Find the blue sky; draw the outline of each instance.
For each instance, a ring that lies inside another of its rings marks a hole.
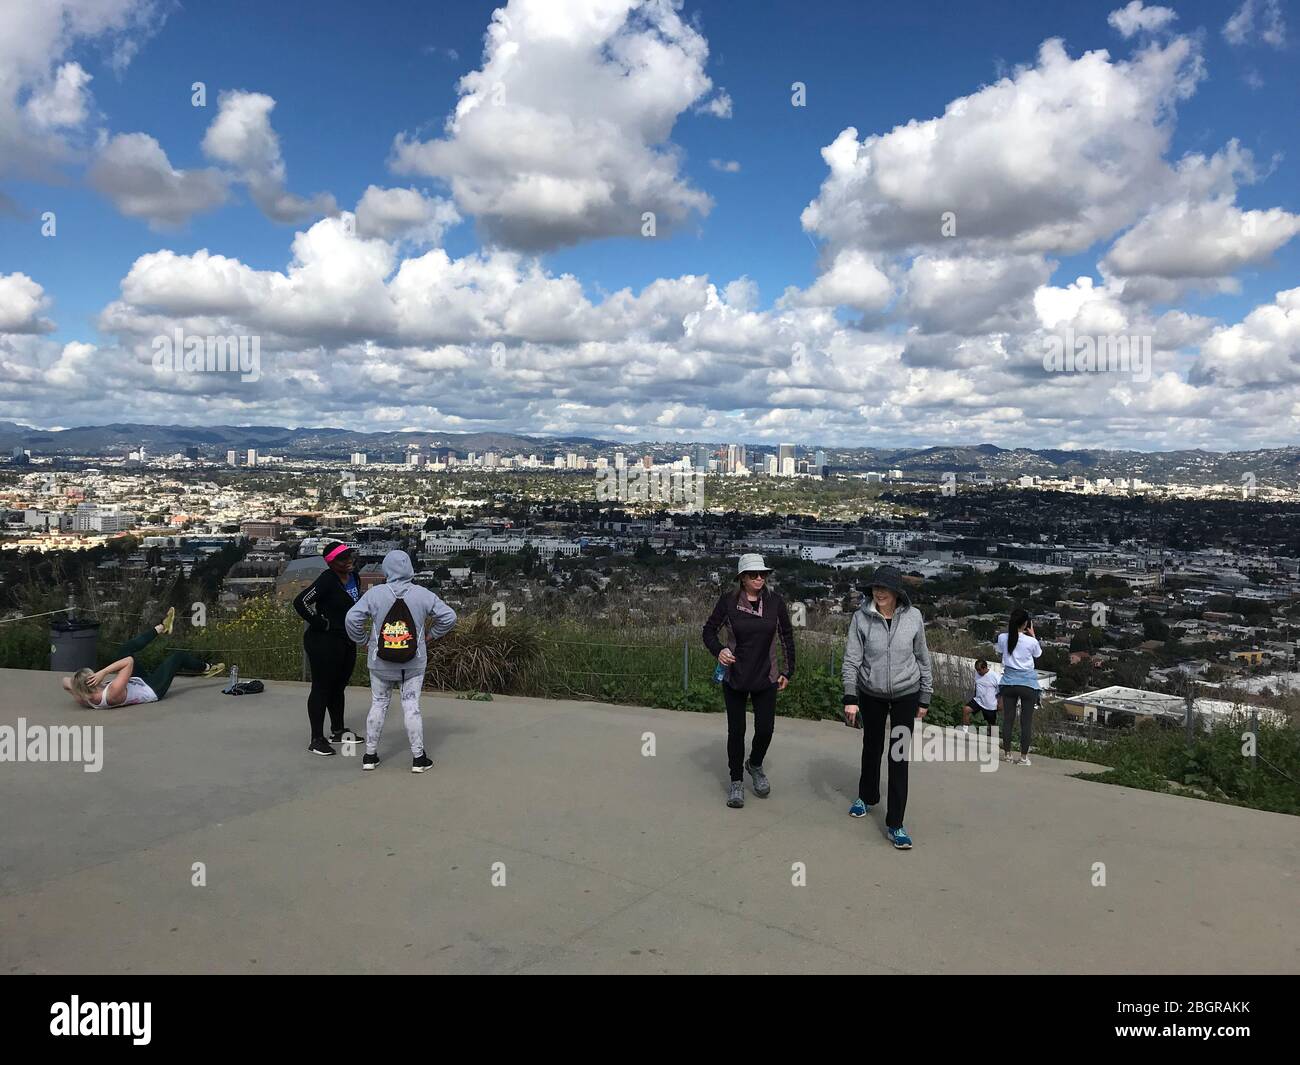
[[[1257,180],[1236,182],[1235,207],[1300,213],[1295,30],[1280,47],[1261,40],[1269,2],[1259,0],[1254,33],[1230,44],[1222,28],[1233,7],[1219,3],[1173,3],[1177,17],[1162,34],[1123,37],[1106,19],[1118,4],[788,3],[699,1],[682,4],[678,15],[708,44],[703,73],[731,99],[730,117],[699,113],[705,95],[678,114],[670,132],[683,183],[713,199],[708,213],[693,212],[670,236],[650,241],[618,234],[529,252],[549,276],[572,274],[593,305],[625,286],[637,293],[656,280],[703,274],[720,286],[745,276],[758,286],[757,310],[772,310],[788,286],[809,290],[846,242],[830,228],[809,233],[799,215],[818,196],[829,173],[820,151],[851,125],[862,139],[940,116],[948,104],[1035,63],[1043,40],[1061,37],[1070,58],[1105,48],[1115,63],[1130,58],[1142,44],[1181,33],[1191,41],[1204,71],[1192,94],[1178,101],[1167,162],[1173,167],[1185,153],[1220,153],[1233,138],[1253,155]],[[276,101],[270,116],[292,193],[305,197],[326,192],[350,212],[369,186],[418,188],[431,197],[453,198],[451,182],[429,174],[396,173],[390,164],[397,135],[437,140],[458,100],[458,78],[485,65],[484,34],[497,4],[475,2],[362,4],[289,1],[159,4],[135,31],[64,35],[50,44],[49,70],[74,61],[92,76],[88,114],[65,162],[35,176],[0,172],[0,190],[21,213],[0,214],[0,277],[21,272],[44,290],[45,344],[81,343],[128,351],[121,335],[107,337],[96,321],[140,258],[165,249],[184,257],[206,248],[256,271],[285,272],[294,235],[313,221],[275,222],[252,202],[247,187],[232,184],[229,201],[178,226],[154,227],[117,209],[87,182],[98,139],[141,131],[156,140],[178,172],[213,165],[201,145],[227,89],[265,94]],[[1300,278],[1300,241],[1289,240],[1231,273],[1237,292],[1182,288],[1143,304],[1153,318],[1172,307],[1229,328]],[[1103,282],[1098,264],[1125,225],[1080,249],[1046,250],[1052,286],[1064,287],[1082,274]],[[461,222],[444,230],[441,245],[452,259],[477,255],[492,238],[459,200]],[[51,424],[67,416],[44,400],[0,408],[0,416]],[[111,69],[113,48],[134,33],[139,49],[124,70]],[[447,427],[486,427],[482,407],[456,413]],[[528,426],[540,432],[559,427],[538,414],[548,397],[541,386]],[[835,321],[852,330],[864,307],[830,307]],[[600,432],[603,417],[595,410],[562,427]],[[1096,437],[1057,426],[1050,435],[1065,447]],[[692,388],[665,389],[663,403],[691,405]],[[56,212],[58,238],[42,238],[38,215]],[[644,411],[625,420],[611,414],[606,429],[647,425]],[[808,107],[790,107],[791,82],[806,83]],[[706,417],[678,420],[685,434],[706,435]],[[191,107],[190,85],[206,82],[208,107]],[[910,320],[886,314],[885,333],[906,331]],[[276,406],[242,406],[259,422]],[[718,172],[710,160],[736,161],[738,173]],[[1173,429],[1145,446],[1177,443]],[[809,401],[808,428],[823,422]],[[1284,4],[1272,9],[1285,21],[1294,13]],[[756,417],[735,406],[741,425]],[[1197,416],[1200,443],[1208,426]]]

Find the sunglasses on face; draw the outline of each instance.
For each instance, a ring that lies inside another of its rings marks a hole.
[[[745,572],[742,577],[751,580],[764,580],[766,576],[766,573],[756,572]]]

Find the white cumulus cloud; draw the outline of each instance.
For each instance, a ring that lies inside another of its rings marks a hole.
[[[709,49],[700,33],[681,18],[673,5],[655,0],[513,0],[493,14],[481,67],[459,80],[460,99],[442,138],[425,141],[403,134],[394,142],[393,165],[397,172],[438,178],[448,182],[459,211],[475,217],[488,241],[533,252],[611,236],[641,236],[645,212],[654,214],[656,234],[664,234],[711,207],[711,199],[680,176],[680,152],[670,139],[676,118],[709,95],[713,84],[704,71]]]

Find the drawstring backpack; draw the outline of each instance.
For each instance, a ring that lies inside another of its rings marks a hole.
[[[376,657],[382,661],[400,664],[408,663],[416,657],[416,636],[414,619],[403,597],[395,594],[394,602],[385,616],[380,629],[376,653]]]

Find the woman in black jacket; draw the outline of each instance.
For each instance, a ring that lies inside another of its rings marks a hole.
[[[793,633],[788,611],[782,598],[765,586],[770,571],[759,554],[744,554],[738,562],[739,589],[724,592],[702,630],[703,641],[723,668],[722,686],[728,721],[728,756],[730,779],[727,806],[740,809],[744,804],[743,771],[751,773],[755,795],[763,797],[770,795],[770,784],[761,767],[773,735],[777,693],[785,689],[796,668]],[[749,760],[744,760],[746,702],[751,700],[754,708],[755,732]],[[785,671],[778,671],[776,647],[779,639],[785,663]],[[718,630],[725,624],[730,632],[725,647],[718,638]]]
[[[307,703],[311,732],[310,753],[330,757],[337,752],[325,738],[323,730],[326,710],[330,716],[333,743],[342,742],[351,731],[343,723],[345,690],[355,666],[356,646],[347,634],[344,620],[347,612],[361,596],[359,583],[354,571],[356,550],[338,541],[328,541],[323,552],[327,567],[313,583],[296,597],[293,607],[309,626],[304,633],[304,647],[311,667],[311,686]],[[353,734],[360,743],[363,737]]]

